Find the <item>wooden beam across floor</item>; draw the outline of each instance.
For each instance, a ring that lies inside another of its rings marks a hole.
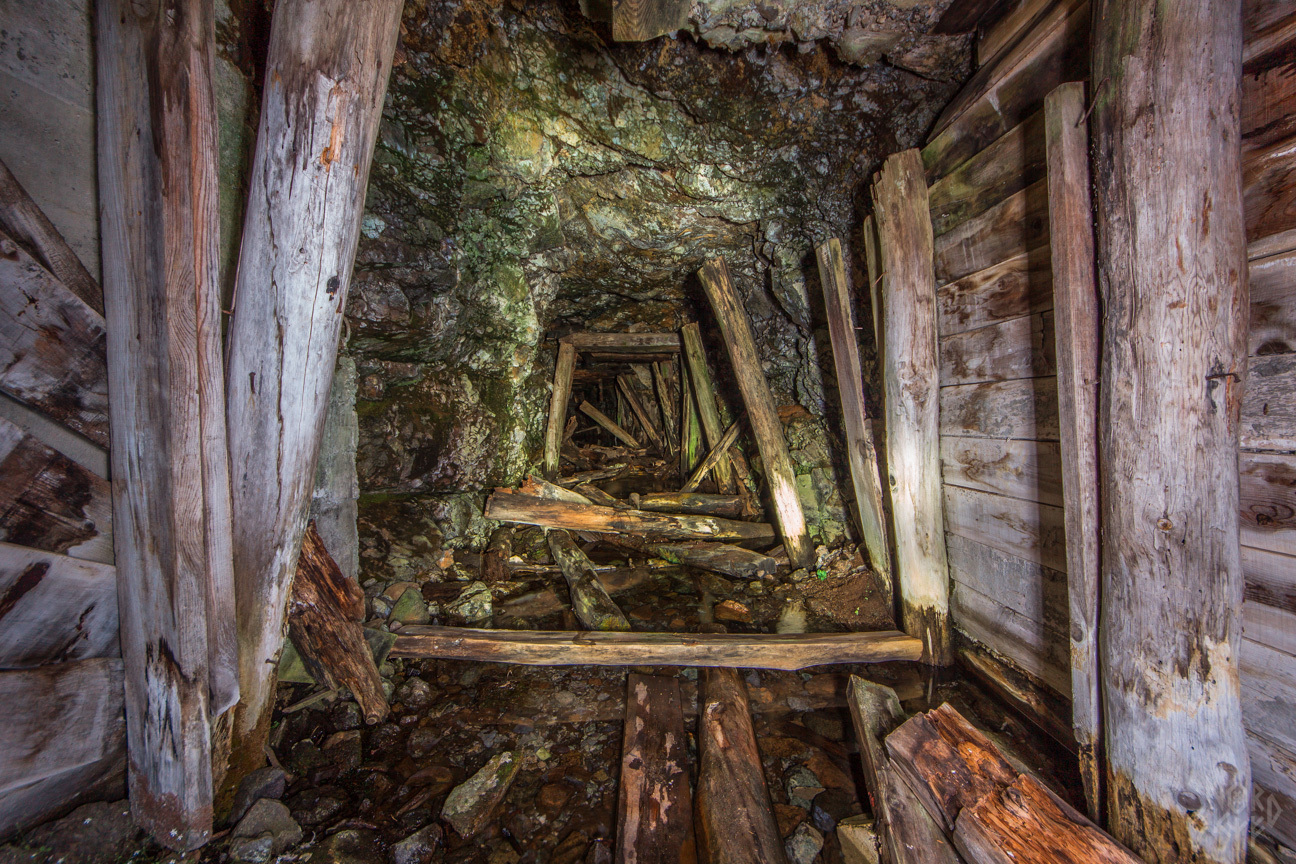
[[[402,627],[391,653],[393,657],[428,659],[455,659],[535,665],[579,665],[624,666],[656,665],[753,668],[793,671],[820,665],[920,660],[923,653],[922,641],[893,630],[851,633],[805,634],[720,634],[494,630],[433,626]]]

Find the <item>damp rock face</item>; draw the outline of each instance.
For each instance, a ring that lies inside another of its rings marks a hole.
[[[694,274],[706,257],[725,256],[744,300],[776,399],[822,415],[828,408],[821,352],[827,344],[812,245],[832,235],[850,239],[859,223],[859,197],[882,156],[917,143],[968,69],[964,42],[925,35],[947,4],[939,0],[696,3],[688,32],[644,43],[614,44],[571,3],[491,0],[413,0],[405,5],[402,36],[373,165],[356,271],[347,309],[359,421],[358,470],[362,493],[444,495],[515,483],[539,455],[553,359],[542,337],[569,329],[670,329],[699,316],[722,380],[728,365]]]

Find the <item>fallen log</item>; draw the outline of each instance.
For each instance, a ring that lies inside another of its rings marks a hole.
[[[655,512],[699,514],[735,518],[742,517],[744,510],[743,499],[736,495],[719,495],[688,491],[678,492],[646,493],[638,496],[638,509]]]
[[[681,338],[685,359],[688,366],[697,413],[706,441],[714,449],[720,442],[724,429],[720,416],[698,324],[694,322],[684,326],[681,331]],[[725,450],[720,450],[721,459],[716,469],[717,483],[720,492],[726,492],[734,488],[730,461]]]
[[[695,816],[698,845],[702,860],[716,864],[787,864],[788,859],[775,816],[754,734],[745,687],[737,671],[731,668],[710,668],[704,674],[699,702],[698,745],[700,757]]]
[[[586,555],[575,543],[568,532],[559,530],[550,532],[547,537],[549,547],[555,561],[561,568],[568,585],[574,614],[587,629],[598,631],[630,631],[630,626],[627,619],[596,577],[592,563]]]
[[[609,417],[586,401],[579,406],[580,410],[615,437],[633,449],[640,450],[642,446],[637,439]]]
[[[365,615],[365,594],[357,583],[345,577],[326,549],[312,521],[306,531],[298,561],[288,612],[289,634],[308,672],[316,682],[331,690],[343,685],[351,690],[368,723],[372,725],[386,717],[389,709],[382,687],[382,682],[365,639],[362,626]]]
[[[485,518],[500,521],[602,533],[624,533],[664,540],[728,540],[757,543],[772,542],[775,538],[774,529],[768,524],[743,522],[707,516],[665,514],[548,500],[504,492],[496,492],[486,501]]]
[[[757,579],[773,576],[777,568],[775,559],[767,555],[728,544],[699,542],[683,544],[649,544],[648,548],[657,556],[671,563],[707,570],[736,578]]]
[[[691,634],[543,631],[512,631],[413,625],[402,628],[390,655],[395,657],[457,659],[537,665],[589,665],[612,666],[660,665],[713,667],[718,666],[791,670],[838,663],[870,663],[920,659],[922,642],[897,631],[819,634]]]
[[[571,393],[576,350],[570,344],[561,344],[557,355],[548,422],[546,430],[543,469],[546,477],[551,478],[556,475],[559,463],[559,453],[564,436],[564,422]]]
[[[680,492],[687,493],[695,491],[701,483],[713,469],[717,470],[717,486],[723,489],[726,484],[719,479],[719,465],[728,461],[730,449],[736,440],[740,427],[740,420],[735,420],[682,486]]]
[[[627,679],[623,748],[618,802],[617,861],[621,864],[677,864],[696,861],[691,792],[689,784],[687,745],[678,678],[632,674]]]

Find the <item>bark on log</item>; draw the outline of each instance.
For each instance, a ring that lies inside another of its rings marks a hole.
[[[1097,215],[1097,257],[1103,316],[1099,460],[1102,504],[1101,663],[1107,768],[1108,824],[1115,836],[1149,862],[1193,861],[1238,864],[1245,859],[1250,781],[1238,673],[1243,582],[1238,536],[1238,466],[1239,412],[1247,369],[1248,291],[1240,182],[1239,101],[1242,44],[1237,3],[1216,0],[1166,5],[1146,0],[1098,0],[1094,6],[1093,80],[1109,82],[1096,94],[1092,117]]]
[[[544,462],[544,473],[547,479],[553,479],[557,474],[565,420],[570,397],[575,359],[575,348],[570,344],[564,343],[559,346],[555,368],[548,423],[545,439]]]
[[[716,258],[707,262],[699,271],[699,276],[721,328],[738,385],[747,409],[751,429],[761,456],[778,526],[791,562],[797,567],[810,567],[814,558],[796,485],[796,477],[775,403],[764,374],[747,314],[738,297],[724,259]]]
[[[315,467],[357,243],[370,162],[400,20],[400,0],[284,0],[275,6],[267,58],[264,90],[238,269],[235,304],[229,337],[228,411],[233,466],[235,569],[238,590],[241,700],[235,720],[231,781],[262,763],[275,684],[272,664],[283,642],[286,609],[315,475]]]
[[[549,532],[547,538],[551,554],[563,573],[567,583],[574,613],[578,621],[588,629],[596,631],[630,631],[629,622],[595,575],[592,562],[575,543],[567,531],[558,530]]]
[[[586,401],[579,406],[580,410],[592,419],[600,426],[631,448],[638,450],[642,446],[638,440],[618,424],[598,409]]]
[[[700,764],[696,798],[695,823],[701,859],[712,864],[787,864],[788,860],[775,818],[753,730],[745,687],[737,671],[730,668],[710,668],[704,674],[699,700],[698,739]]]
[[[889,157],[874,187],[875,213],[887,281],[883,314],[885,351],[883,361],[888,475],[895,535],[895,562],[904,630],[923,639],[929,663],[945,666],[951,661],[949,617],[948,574],[945,546],[939,446],[939,386],[936,344],[935,281],[932,266],[932,234],[927,202],[927,188],[918,151],[909,150]]]
[[[742,497],[735,495],[722,495],[692,492],[662,492],[638,495],[639,509],[646,511],[711,515],[729,518],[740,518],[744,512],[744,503]]]
[[[683,351],[689,370],[695,404],[707,444],[714,450],[726,430],[720,418],[713,384],[708,367],[699,327],[695,321],[682,327],[680,335]],[[716,469],[718,491],[725,494],[733,489],[733,476],[727,454]]]
[[[693,806],[689,782],[688,759],[679,681],[673,677],[632,674],[627,677],[625,718],[618,804],[617,852],[616,861],[620,864],[693,864],[697,861],[693,827]]]
[[[330,689],[344,687],[350,689],[360,707],[366,722],[371,725],[385,718],[389,710],[379,674],[364,636],[365,594],[358,584],[346,577],[328,552],[312,521],[304,536],[288,610],[289,634],[308,672],[316,682]]]
[[[116,560],[128,738],[130,800],[134,819],[165,846],[186,851],[206,843],[212,826],[213,768],[209,722],[236,702],[238,691],[230,521],[231,506],[224,398],[219,271],[218,152],[215,99],[212,84],[214,21],[211,5],[193,0],[145,5],[109,0],[96,7],[99,178],[110,401]]]
[[[529,665],[586,665],[619,666],[655,665],[756,668],[792,670],[837,663],[869,663],[919,659],[922,643],[897,631],[831,634],[685,634],[491,630],[413,625],[402,628],[390,655],[395,657],[461,659]]]
[[[847,452],[863,539],[872,567],[879,575],[889,602],[891,598],[892,575],[889,533],[884,507],[877,456],[867,414],[850,286],[839,240],[833,238],[820,245],[816,250],[832,346],[843,420],[847,438]]]
[[[496,491],[487,501],[484,516],[488,519],[557,528],[605,533],[629,533],[651,538],[669,540],[728,540],[753,543],[772,542],[775,538],[772,526],[761,523],[750,523],[705,516],[665,514],[634,510],[617,510],[612,508],[549,500]]]
[[[1084,84],[1072,83],[1060,86],[1046,97],[1045,116],[1055,320],[1060,428],[1070,622],[1072,718],[1088,812],[1094,820],[1102,819],[1101,691],[1098,663],[1098,603],[1101,574],[1099,551],[1098,398],[1100,318],[1094,262],[1093,231]]]

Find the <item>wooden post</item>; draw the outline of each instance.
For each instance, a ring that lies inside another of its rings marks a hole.
[[[888,158],[874,186],[874,206],[886,285],[882,314],[887,461],[894,524],[897,573],[903,630],[923,640],[929,663],[944,665],[950,663],[949,579],[945,545],[939,436],[939,382],[936,339],[936,294],[927,188],[918,150],[906,150]]]
[[[579,410],[587,415],[603,428],[632,449],[641,449],[641,443],[617,423],[586,401],[579,406]]]
[[[359,231],[371,157],[399,23],[401,0],[282,0],[275,7],[266,64],[265,86],[244,226],[229,343],[228,406],[234,511],[234,562],[238,604],[241,700],[234,723],[230,783],[261,763],[275,687],[274,663],[283,641],[287,602],[306,519]]]
[[[777,522],[790,560],[794,567],[810,567],[813,562],[813,550],[808,537],[793,467],[774,400],[763,372],[749,320],[733,285],[724,259],[716,258],[709,261],[697,272],[715,312],[728,349],[736,380],[748,411],[750,427],[761,455]]]
[[[892,579],[889,540],[876,452],[867,417],[855,322],[851,302],[851,291],[839,239],[833,238],[820,245],[816,250],[823,291],[847,441],[847,453],[860,520],[862,536],[872,565],[890,594]]]
[[[875,353],[881,357],[883,350],[882,317],[882,305],[881,301],[884,280],[882,268],[881,251],[878,247],[878,236],[874,216],[865,216],[862,233],[869,284],[869,292],[873,323],[873,332],[875,340]]]
[[[686,493],[695,491],[708,474],[719,465],[736,439],[741,427],[741,418],[733,422],[717,444],[707,455],[692,474],[687,478],[680,491]]]
[[[674,677],[631,674],[627,677],[626,706],[618,804],[617,864],[677,864],[696,861],[687,748],[679,680]]]
[[[1101,822],[1101,699],[1098,666],[1099,527],[1098,468],[1098,362],[1100,317],[1095,274],[1084,83],[1063,84],[1046,97],[1045,111],[1057,371],[1068,586],[1071,632],[1072,725],[1078,749],[1086,802],[1090,817]]]
[[[543,471],[546,478],[551,480],[557,476],[565,421],[568,403],[570,399],[576,351],[571,343],[560,343],[557,356],[548,422],[545,439],[544,462]]]
[[[707,364],[699,326],[695,321],[681,328],[681,342],[691,381],[695,405],[707,445],[713,448],[718,444],[725,430],[718,410],[714,387]],[[730,459],[726,456],[718,465],[716,471],[718,491],[725,494],[734,488]]]
[[[164,5],[106,0],[96,6],[99,175],[109,382],[115,549],[128,738],[130,800],[134,819],[165,846],[186,851],[206,843],[211,830],[213,790],[209,720],[237,701],[228,461],[220,339],[216,108],[211,84],[215,22],[210,4],[186,0]]]
[[[1098,278],[1103,304],[1100,404],[1102,674],[1109,828],[1147,862],[1225,862],[1239,864],[1245,859],[1251,783],[1241,708],[1238,664],[1244,582],[1239,549],[1238,421],[1246,373],[1249,306],[1240,177],[1239,110],[1242,24],[1236,1],[1205,0],[1168,4],[1146,0],[1097,0],[1093,17],[1094,142]]]

